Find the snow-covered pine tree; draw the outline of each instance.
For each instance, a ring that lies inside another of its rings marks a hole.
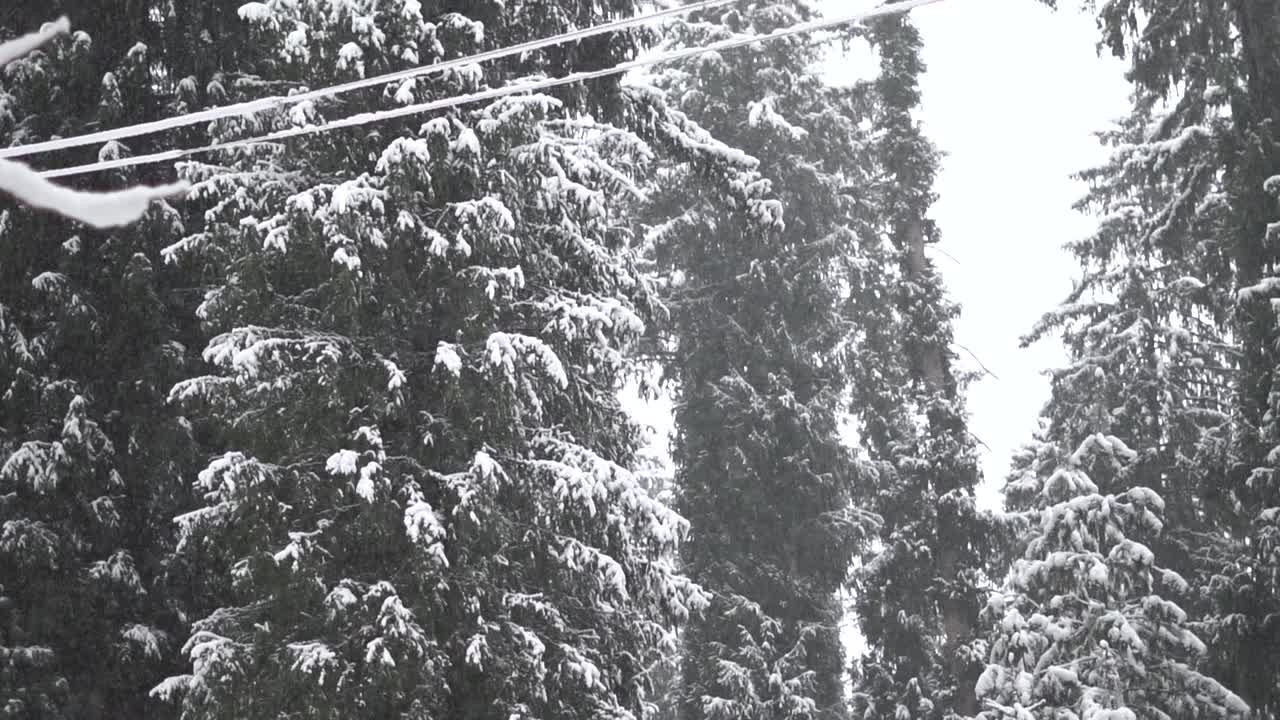
[[[1100,135],[1114,151],[1107,164],[1081,174],[1091,189],[1078,208],[1099,217],[1098,230],[1067,247],[1080,263],[1081,276],[1065,302],[1039,322],[1023,344],[1057,331],[1067,347],[1069,362],[1051,373],[1052,396],[1043,411],[1048,421],[1045,435],[1072,446],[1097,431],[1125,437],[1141,450],[1126,474],[1126,482],[1154,489],[1168,503],[1167,530],[1153,541],[1153,550],[1192,583],[1193,593],[1176,599],[1196,622],[1213,619],[1214,609],[1208,590],[1233,542],[1224,529],[1242,530],[1231,489],[1222,481],[1229,469],[1232,405],[1231,379],[1236,373],[1236,355],[1229,321],[1234,298],[1227,199],[1219,183],[1219,144],[1229,129],[1211,92],[1200,92],[1178,105],[1199,108],[1196,115],[1171,117],[1156,97],[1137,95],[1133,114],[1118,127]]]
[[[0,210],[0,715],[10,718],[96,718],[108,713],[142,718],[152,713],[146,696],[155,679],[173,670],[182,620],[170,609],[163,562],[173,536],[170,519],[185,495],[181,479],[195,467],[188,431],[166,406],[167,391],[188,361],[178,290],[184,278],[161,265],[160,248],[182,236],[182,224],[174,207],[156,203],[134,226],[105,232],[62,220],[49,212],[6,202]],[[8,66],[0,88],[0,138],[5,144],[33,142],[104,126],[150,120],[181,109],[169,103],[172,86],[156,82],[157,70],[168,69],[163,47],[142,46],[121,23],[104,22],[93,38],[83,32],[61,35]],[[118,172],[74,181],[73,187],[100,191],[168,177]],[[56,156],[53,161],[84,161],[96,149]],[[126,153],[129,149],[114,143],[100,149],[103,157]],[[11,14],[6,22],[24,22],[41,13]],[[29,29],[0,25],[0,34],[9,35]]]
[[[1137,454],[1116,437],[1100,433],[1087,437],[1073,453],[1050,441],[1035,442],[1022,453],[1010,482],[1018,491],[1014,498],[1035,503],[1030,512],[1038,518],[1022,558],[1014,563],[1001,591],[993,594],[984,614],[991,626],[990,660],[975,689],[984,706],[979,718],[1021,720],[1094,720],[1146,718],[1247,718],[1250,709],[1238,696],[1196,668],[1207,652],[1204,644],[1190,628],[1185,611],[1164,596],[1166,591],[1185,593],[1186,580],[1163,566],[1148,546],[1161,531],[1164,502],[1152,489],[1136,486],[1101,495],[1096,477],[1111,487],[1124,488]]]
[[[649,668],[671,652],[671,625],[706,604],[702,591],[675,573],[669,560],[687,524],[647,494],[631,468],[639,437],[616,399],[632,342],[655,310],[650,283],[635,270],[628,214],[653,152],[637,134],[583,111],[621,106],[659,146],[711,147],[650,91],[596,86],[554,98],[538,94],[510,96],[434,117],[383,122],[183,166],[207,221],[168,250],[175,261],[204,265],[212,282],[198,313],[215,336],[204,351],[211,373],[176,385],[171,398],[213,426],[215,457],[194,481],[206,502],[181,516],[180,560],[206,574],[229,573],[232,589],[225,602],[200,613],[185,648],[192,667],[154,689],[181,707],[183,718],[373,717],[530,718],[635,718],[642,714]],[[316,86],[551,34],[634,11],[631,3],[420,3],[415,0],[267,0],[239,8],[260,50],[263,80]],[[282,127],[499,85],[536,69],[560,74],[576,67],[561,50],[482,68],[472,67],[261,117],[261,124]],[[631,40],[612,37],[591,62],[610,64],[628,56]],[[226,138],[264,129],[236,119],[219,129]]]
[[[881,215],[851,270],[852,283],[847,312],[858,334],[849,347],[852,378],[852,411],[863,447],[878,467],[873,509],[884,518],[878,545],[856,576],[856,609],[869,651],[855,666],[855,710],[866,718],[935,718],[975,713],[971,688],[981,668],[982,647],[974,645],[973,627],[981,604],[981,570],[997,532],[975,509],[973,491],[979,477],[973,441],[967,430],[963,394],[966,377],[953,366],[951,323],[959,309],[946,298],[940,276],[926,254],[926,244],[938,240],[937,229],[927,217],[938,156],[912,117],[920,102],[919,77],[923,70],[920,35],[905,17],[878,19],[867,38],[879,55],[881,72],[871,88],[876,101],[872,120],[878,131],[874,157],[879,176],[868,197]]]
[[[1211,91],[1194,88],[1198,95],[1178,102],[1182,110],[1195,107],[1195,113],[1163,111],[1159,98],[1139,91],[1132,116],[1100,138],[1114,150],[1107,164],[1080,174],[1091,189],[1077,207],[1100,218],[1095,233],[1067,246],[1080,264],[1081,276],[1061,306],[1046,315],[1023,341],[1024,345],[1058,331],[1068,351],[1070,364],[1052,372],[1053,395],[1046,408],[1050,435],[1073,445],[1097,431],[1125,436],[1144,449],[1130,473],[1174,503],[1168,518],[1175,533],[1201,531],[1226,519],[1232,503],[1219,486],[1230,438],[1231,378],[1236,368],[1229,321],[1233,278],[1229,254],[1226,198],[1219,183],[1218,145],[1229,130]],[[1189,541],[1183,534],[1184,556]]]
[[[1208,478],[1210,505],[1202,507],[1190,498],[1171,498],[1174,507],[1210,512],[1216,550],[1204,569],[1214,612],[1205,618],[1204,635],[1215,656],[1216,674],[1242,693],[1260,715],[1274,716],[1280,696],[1280,625],[1265,620],[1280,609],[1275,560],[1266,547],[1274,516],[1266,511],[1280,505],[1280,489],[1274,481],[1276,457],[1269,452],[1280,443],[1276,419],[1277,325],[1273,303],[1279,289],[1274,224],[1280,214],[1273,194],[1280,184],[1268,181],[1280,171],[1280,146],[1276,134],[1280,80],[1280,9],[1270,0],[1243,0],[1228,7],[1211,1],[1125,0],[1096,7],[1104,46],[1132,61],[1129,76],[1135,87],[1135,119],[1141,120],[1147,106],[1156,106],[1161,116],[1143,132],[1133,126],[1134,164],[1122,170],[1147,175],[1128,209],[1131,219],[1110,222],[1133,237],[1127,247],[1158,262],[1132,281],[1116,278],[1168,308],[1194,306],[1195,302],[1170,303],[1169,289],[1196,296],[1203,315],[1230,314],[1217,336],[1229,338],[1229,371],[1206,396],[1213,397],[1226,384],[1231,390],[1229,434],[1216,433],[1196,448],[1190,477]],[[1214,333],[1208,338],[1179,338],[1180,349],[1164,358],[1166,379],[1143,381],[1144,388],[1161,392],[1213,371],[1207,357],[1205,373],[1177,368],[1176,357],[1195,359],[1197,341],[1215,342]],[[1148,344],[1168,344],[1159,334],[1172,324],[1161,318],[1150,326]],[[1207,286],[1198,292],[1176,274],[1180,259],[1189,260],[1188,277]],[[1167,409],[1162,418],[1170,430],[1179,419],[1177,409]],[[1099,260],[1111,271],[1127,266],[1128,260]],[[1197,322],[1187,322],[1174,330],[1195,333]],[[1155,444],[1150,452],[1167,459],[1174,456]],[[1172,486],[1182,481],[1176,469],[1165,478]],[[1215,408],[1195,421],[1215,423]],[[1220,304],[1211,297],[1226,291],[1235,293]],[[1219,460],[1214,446],[1225,441],[1227,451]],[[1160,362],[1158,347],[1144,362]]]
[[[680,166],[662,169],[653,185],[658,215],[675,219],[655,224],[649,236],[659,266],[671,281],[667,296],[672,315],[668,369],[675,398],[675,457],[681,509],[694,530],[683,559],[690,576],[713,595],[711,609],[685,630],[681,718],[688,720],[746,718],[835,718],[845,715],[844,662],[838,627],[842,611],[836,596],[872,521],[853,505],[853,492],[864,474],[840,439],[838,424],[846,385],[844,344],[850,332],[839,302],[844,258],[856,252],[858,237],[868,225],[859,192],[866,187],[870,157],[859,121],[867,115],[861,90],[826,88],[817,70],[818,51],[808,38],[787,38],[740,50],[706,54],[650,78],[714,137],[748,153],[760,176],[750,185],[770,194],[771,202],[750,206],[726,202],[720,179]],[[700,15],[674,25],[667,37],[672,45],[687,46],[740,34],[766,33],[811,17],[804,3],[761,3]]]

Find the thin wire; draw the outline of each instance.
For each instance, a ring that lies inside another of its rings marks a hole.
[[[455,59],[365,78],[287,96],[274,96],[203,110],[174,117],[81,135],[0,149],[0,158],[14,158],[160,132],[224,118],[261,112],[286,105],[333,96],[352,91],[418,77],[470,65],[509,57],[548,47],[576,41],[645,24],[658,19],[686,14],[727,4],[735,0],[702,0],[691,4],[661,10],[646,14]]]
[[[574,73],[566,76],[510,85],[470,94],[449,97],[430,102],[382,111],[358,114],[322,124],[285,129],[260,136],[194,148],[174,150],[44,171],[41,177],[52,178],[175,160],[208,152],[227,150],[314,134],[479,102],[519,93],[527,93],[627,72],[652,65],[681,60],[705,54],[879,17],[902,13],[918,7],[938,3],[943,0],[904,0],[899,2],[844,16],[800,23],[765,34],[737,37],[693,48],[688,48],[625,62],[604,69]]]

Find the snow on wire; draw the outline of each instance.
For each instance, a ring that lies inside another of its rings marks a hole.
[[[581,40],[642,25],[665,18],[688,14],[728,4],[736,0],[702,0],[690,4],[666,9],[471,55],[303,92],[289,96],[272,96],[203,110],[174,117],[81,135],[0,149],[0,158],[21,157],[161,132],[225,118],[253,114],[288,105],[330,97],[349,92],[405,80],[523,54],[544,48]]]
[[[383,111],[361,113],[321,124],[289,128],[264,135],[194,148],[180,149],[50,170],[41,173],[41,177],[50,178],[177,160],[199,154],[228,150],[347,128],[489,100],[515,94],[533,92],[613,75],[619,75],[640,68],[687,59],[709,53],[821,30],[878,17],[903,13],[918,7],[938,3],[943,0],[904,0],[899,2],[829,19],[809,21],[778,29],[768,33],[736,37],[696,47],[682,49],[625,62],[603,69],[573,73],[566,76],[513,84],[469,94],[447,97],[432,101]]]
[[[126,225],[140,218],[154,200],[182,194],[187,188],[187,183],[183,182],[155,187],[137,187],[115,192],[82,192],[59,186],[49,182],[27,166],[16,162],[0,159],[0,191],[11,195],[22,203],[32,207],[52,211],[96,228],[106,228]],[[63,17],[54,22],[46,24],[39,31],[25,35],[0,45],[0,69],[9,62],[25,56],[53,38],[70,30],[69,20]]]

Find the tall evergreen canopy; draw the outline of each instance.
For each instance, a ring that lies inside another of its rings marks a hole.
[[[1136,720],[1276,718],[1280,691],[1280,7],[1272,0],[1114,0],[1084,5],[1097,16],[1101,49],[1129,60],[1132,111],[1099,136],[1111,158],[1080,173],[1097,230],[1067,247],[1080,267],[1074,290],[1023,339],[1062,338],[1068,361],[1052,370],[1040,430],[1012,460],[1003,514],[975,508],[978,466],[952,324],[959,313],[930,254],[941,233],[930,217],[940,156],[921,128],[922,36],[903,15],[822,34],[799,33],[630,73],[298,137],[62,180],[82,192],[155,184],[101,223],[78,193],[35,202],[28,169],[0,162],[0,251],[0,717],[18,720],[316,718],[862,720]],[[12,1],[0,10],[0,41],[67,11],[78,31],[44,43],[0,71],[0,145],[28,144],[412,68],[651,11],[634,0],[132,0],[114,3]],[[686,17],[198,125],[23,158],[36,170],[254,136],[628,62],[649,53],[771,33],[818,17],[807,0],[764,0],[705,8]],[[619,394],[636,383],[674,400],[672,458],[661,458]],[[832,88],[822,74],[833,40],[866,43],[879,61],[875,78]],[[867,644],[860,658],[846,659],[841,632],[854,620]]]
[[[655,313],[651,282],[637,272],[629,212],[653,151],[637,133],[587,113],[620,100],[616,86],[558,98],[537,94],[508,97],[443,115],[324,135],[285,147],[256,148],[218,162],[183,165],[206,221],[165,251],[171,261],[202,267],[211,284],[197,313],[213,338],[203,352],[211,373],[176,384],[170,398],[211,426],[216,455],[194,482],[205,503],[180,517],[179,555],[193,568],[217,568],[232,578],[228,600],[196,617],[186,647],[192,670],[161,682],[155,693],[182,706],[184,717],[638,717],[643,711],[648,668],[671,638],[669,626],[705,604],[703,593],[676,573],[668,559],[687,523],[648,495],[631,468],[640,438],[615,396],[629,365],[627,348]],[[406,0],[392,3],[276,0],[242,6],[267,82],[325,84],[477,51],[608,19],[624,6],[499,7],[484,3],[450,9]],[[550,53],[481,70],[472,66],[358,96],[365,108],[390,107],[494,85],[530,72],[574,70],[573,59]],[[305,103],[265,119],[272,128],[313,122],[348,105]],[[628,56],[631,42],[598,43],[614,63]],[[630,99],[636,114],[662,112],[643,94]],[[227,121],[225,138],[260,129]],[[668,121],[661,140],[675,142],[680,129]]]
[[[1268,619],[1279,609],[1272,539],[1276,533],[1275,428],[1276,315],[1273,306],[1277,253],[1272,225],[1280,214],[1276,196],[1280,156],[1275,130],[1280,72],[1279,15],[1273,2],[1251,0],[1229,3],[1125,0],[1097,8],[1102,47],[1129,61],[1134,103],[1132,115],[1104,138],[1115,146],[1112,162],[1082,175],[1093,187],[1083,206],[1102,216],[1098,234],[1074,246],[1085,276],[1065,305],[1050,315],[1034,334],[1061,329],[1072,352],[1072,364],[1058,373],[1048,414],[1059,440],[1070,444],[1099,429],[1118,434],[1140,450],[1134,471],[1125,480],[1155,488],[1169,502],[1171,529],[1162,542],[1179,570],[1192,576],[1191,610],[1211,648],[1213,673],[1237,689],[1262,717],[1274,715],[1280,626]]]
[[[674,218],[654,225],[650,235],[660,267],[670,274],[670,372],[677,404],[675,454],[681,511],[694,528],[684,558],[686,571],[711,594],[711,608],[684,634],[683,718],[837,718],[845,714],[838,592],[873,519],[852,502],[864,473],[840,439],[839,423],[848,377],[845,348],[851,333],[840,303],[845,259],[858,252],[859,237],[869,229],[864,197],[871,155],[860,120],[867,117],[865,92],[825,87],[814,68],[820,57],[808,38],[798,37],[726,53],[710,53],[655,76],[652,82],[717,139],[746,153],[759,175],[749,182],[768,200],[752,205],[725,204],[720,179],[681,169],[663,174],[656,198],[659,213]],[[785,27],[812,16],[802,3],[765,3],[697,16],[674,27],[670,42],[685,45]]]
[[[193,333],[185,276],[163,264],[160,249],[184,233],[183,216],[171,205],[156,203],[138,224],[108,232],[78,226],[39,209],[22,208],[6,200],[0,213],[0,711],[12,718],[95,718],[117,713],[141,717],[155,711],[146,694],[156,677],[174,669],[184,628],[181,613],[187,589],[168,583],[167,558],[174,544],[170,520],[188,495],[185,481],[196,461],[190,429],[164,402],[169,388],[191,366]],[[154,77],[171,62],[170,47],[146,44],[129,28],[107,26],[93,36],[82,30],[60,37],[7,66],[0,91],[0,137],[5,144],[33,142],[111,124],[150,120],[186,110]],[[75,184],[97,190],[165,179],[161,173],[117,172]],[[4,37],[30,31],[44,12],[16,13],[6,8]],[[129,154],[130,148],[115,142],[100,149],[102,158]]]
[[[991,529],[975,508],[973,490],[979,479],[974,442],[968,431],[962,389],[967,378],[954,366],[952,322],[959,309],[946,297],[939,274],[925,251],[940,235],[928,216],[939,159],[912,114],[920,105],[919,76],[924,71],[919,33],[905,18],[891,17],[876,21],[867,37],[880,59],[880,74],[870,89],[877,102],[872,120],[879,133],[873,155],[879,174],[869,196],[878,213],[874,230],[853,268],[847,312],[858,333],[848,348],[852,373],[852,410],[863,447],[878,467],[873,508],[885,518],[877,547],[856,577],[856,611],[870,650],[855,668],[857,710],[866,718],[938,718],[975,713],[972,690],[983,656],[973,631],[981,603],[982,560]]]

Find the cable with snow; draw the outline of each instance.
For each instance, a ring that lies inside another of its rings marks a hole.
[[[184,182],[156,187],[137,187],[121,191],[101,193],[76,191],[56,185],[43,178],[35,171],[21,163],[0,159],[0,191],[11,195],[23,204],[40,209],[50,210],[97,228],[117,227],[131,223],[141,217],[153,200],[169,197],[185,192],[188,185]],[[69,32],[70,26],[66,16],[44,26],[37,32],[28,34],[0,45],[0,67],[30,53],[57,35]]]
[[[285,105],[335,96],[343,93],[522,54],[536,50],[626,29],[668,17],[687,14],[727,4],[735,0],[703,0],[691,4],[660,10],[646,14],[459,58],[303,92],[290,96],[274,96],[203,110],[174,117],[81,135],[0,149],[0,158],[20,157],[161,132],[219,119],[261,112]]]
[[[510,85],[470,94],[448,97],[433,101],[382,111],[357,114],[321,124],[286,129],[259,136],[195,148],[179,149],[46,171],[40,174],[45,179],[175,160],[198,154],[233,149],[352,127],[494,99],[515,94],[532,92],[603,77],[621,74],[643,67],[686,59],[707,53],[725,50],[884,16],[903,13],[921,6],[937,3],[943,0],[905,0],[832,19],[823,19],[799,23],[764,34],[738,37],[625,62],[604,69],[574,73],[566,76]]]

